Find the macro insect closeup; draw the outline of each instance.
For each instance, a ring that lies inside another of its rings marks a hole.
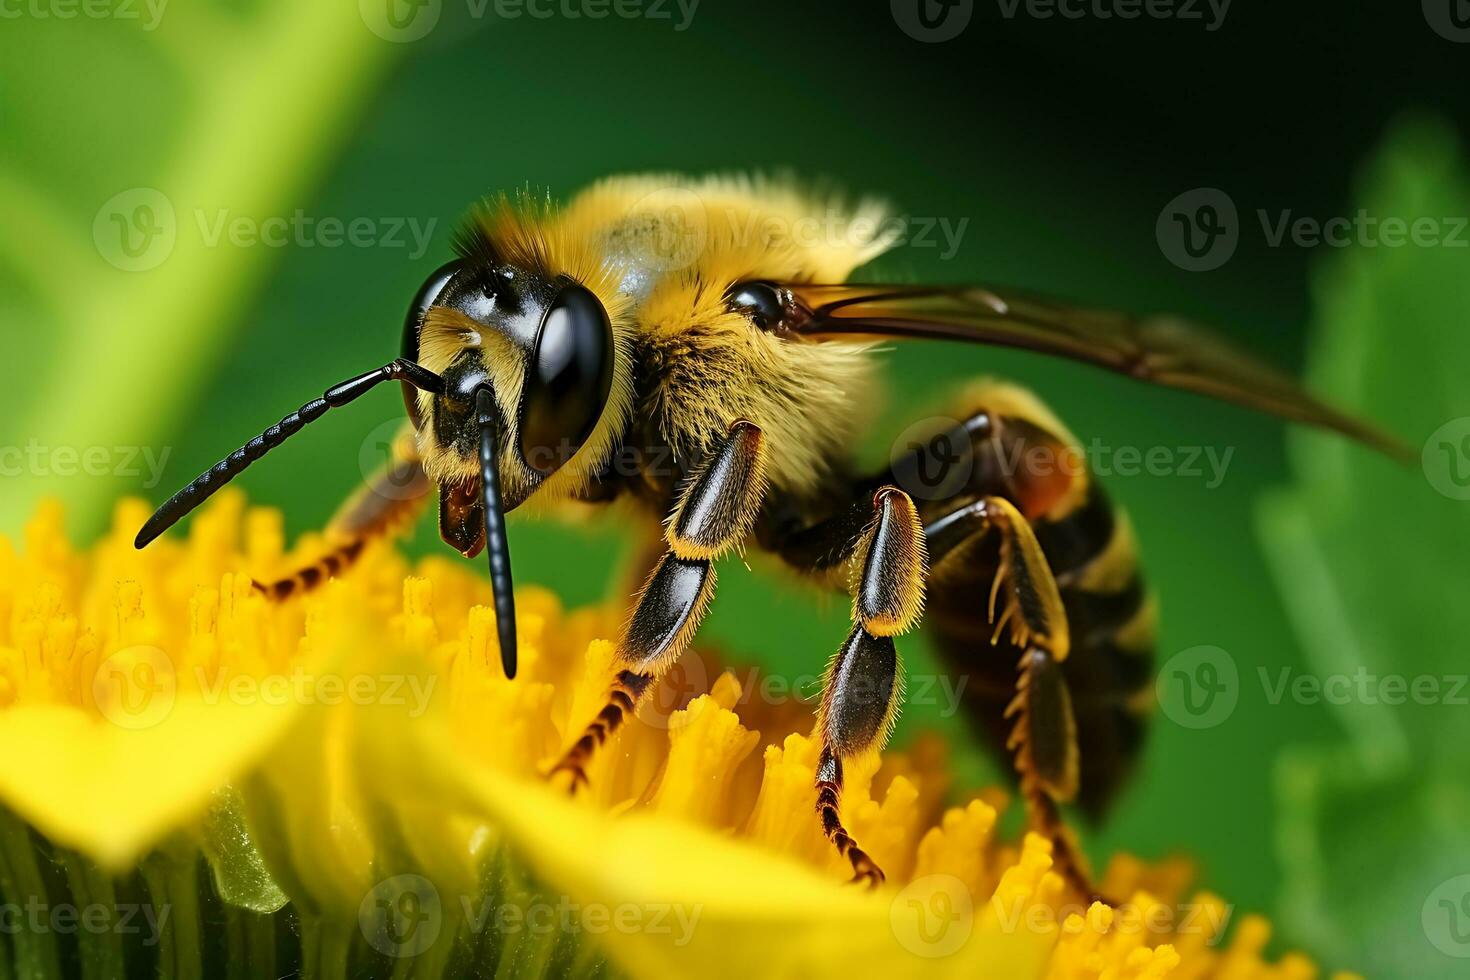
[[[1081,443],[1036,392],[985,375],[985,346],[1015,347],[1090,363],[1134,380],[1209,396],[1333,431],[1394,457],[1407,454],[1392,438],[1308,395],[1289,378],[1179,319],[1100,312],[990,285],[851,282],[854,272],[890,247],[873,205],[847,207],[781,179],[608,177],[559,204],[530,194],[494,200],[476,210],[455,240],[455,257],[431,273],[408,307],[397,358],[333,386],[245,444],[164,503],[136,535],[142,549],[248,467],[313,421],[387,381],[402,385],[407,419],[389,465],[346,503],[327,531],[332,547],[318,563],[254,587],[274,602],[288,602],[351,570],[369,541],[389,534],[437,495],[439,534],[456,552],[488,561],[502,669],[512,679],[518,667],[513,569],[505,518],[521,506],[573,501],[636,515],[650,557],[616,648],[616,673],[600,711],[543,771],[575,792],[587,779],[586,767],[690,643],[717,591],[715,562],[739,548],[851,595],[851,632],[808,656],[829,660],[815,721],[822,750],[811,792],[812,818],[861,882],[881,884],[885,873],[840,819],[845,768],[884,745],[902,700],[901,637],[923,623],[950,669],[968,679],[963,707],[974,726],[1014,769],[1030,827],[1052,841],[1057,868],[1083,897],[1099,892],[1064,818],[1066,806],[1099,819],[1129,775],[1143,743],[1154,676],[1155,608],[1143,571],[1148,549],[1087,467]],[[915,437],[878,470],[859,466],[854,448],[889,341],[972,344],[976,378],[947,410],[960,423]],[[834,210],[843,216],[824,237],[797,233]]]

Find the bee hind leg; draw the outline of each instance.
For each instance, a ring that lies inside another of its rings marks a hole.
[[[1082,896],[1098,898],[1085,857],[1057,807],[1076,798],[1079,784],[1079,748],[1070,692],[1060,665],[1071,649],[1068,623],[1057,583],[1028,521],[1009,500],[992,496],[973,501],[927,523],[925,531],[935,568],[941,567],[945,558],[979,536],[992,532],[1000,535],[999,564],[987,602],[996,640],[1005,629],[1013,646],[1023,652],[1016,667],[1016,691],[1004,714],[1013,724],[1007,741],[1032,830],[1052,840],[1054,867]]]
[[[432,488],[417,453],[411,432],[405,430],[394,440],[388,462],[346,501],[328,526],[327,536],[335,542],[330,550],[312,562],[283,577],[253,583],[256,590],[272,600],[279,601],[313,590],[353,566],[371,540],[394,532],[416,518]]]

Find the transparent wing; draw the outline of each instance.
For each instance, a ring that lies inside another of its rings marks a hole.
[[[1335,430],[1398,459],[1411,460],[1414,454],[1397,439],[1314,398],[1288,376],[1237,349],[1205,329],[1171,316],[1143,317],[1072,306],[1017,291],[978,286],[948,287],[869,284],[823,285],[784,283],[794,298],[795,308],[788,322],[796,333],[815,338],[876,337],[941,339],[1019,348],[1090,363],[1144,382],[1196,392],[1300,422]]]

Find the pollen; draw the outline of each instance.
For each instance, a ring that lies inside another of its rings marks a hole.
[[[1188,864],[1115,856],[1101,884],[1117,908],[1068,894],[1044,837],[1002,835],[1007,793],[955,786],[944,742],[933,735],[849,768],[842,818],[889,876],[875,892],[848,885],[851,869],[823,837],[813,809],[817,744],[809,702],[698,649],[683,656],[591,762],[587,786],[573,796],[542,775],[599,710],[616,673],[613,644],[626,611],[606,605],[568,611],[551,591],[528,587],[517,595],[522,674],[509,682],[500,670],[490,589],[473,564],[434,556],[412,564],[388,542],[369,545],[355,569],[296,600],[269,603],[251,584],[317,555],[326,542],[309,536],[288,552],[279,515],[225,490],[179,535],[136,552],[131,535],[149,514],[142,501],[119,503],[111,530],[87,551],[69,544],[58,505],[42,505],[16,543],[0,537],[0,737],[9,750],[0,777],[0,901],[6,907],[119,905],[118,895],[152,908],[163,935],[80,931],[11,935],[13,959],[35,977],[71,975],[85,962],[101,977],[145,964],[159,975],[455,976],[513,970],[517,976],[697,972],[736,977],[782,962],[811,975],[908,974],[941,960],[965,975],[1084,980],[1311,978],[1316,968],[1299,954],[1267,962],[1268,923],[1246,916],[1231,930],[1229,905],[1211,893],[1190,893]]]

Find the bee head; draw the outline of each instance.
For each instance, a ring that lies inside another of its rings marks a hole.
[[[409,309],[403,332],[402,357],[437,374],[443,389],[429,392],[405,383],[404,396],[427,472],[440,486],[440,532],[445,541],[468,557],[487,551],[507,675],[515,671],[514,607],[504,517],[554,478],[585,479],[600,462],[600,452],[583,452],[607,409],[613,386],[615,343],[610,317],[595,293],[567,276],[551,277],[510,265],[459,259],[436,270],[423,284]]]
[[[423,284],[408,311],[403,333],[402,356],[439,374],[446,384],[443,393],[429,394],[404,385],[404,398],[430,473],[442,485],[480,481],[481,422],[476,409],[477,393],[485,389],[492,395],[497,437],[495,460],[504,486],[506,510],[514,509],[563,468],[580,469],[580,456],[606,407],[612,390],[615,344],[610,319],[601,301],[590,289],[565,276],[549,277],[509,265],[490,265],[459,258],[435,271]]]

